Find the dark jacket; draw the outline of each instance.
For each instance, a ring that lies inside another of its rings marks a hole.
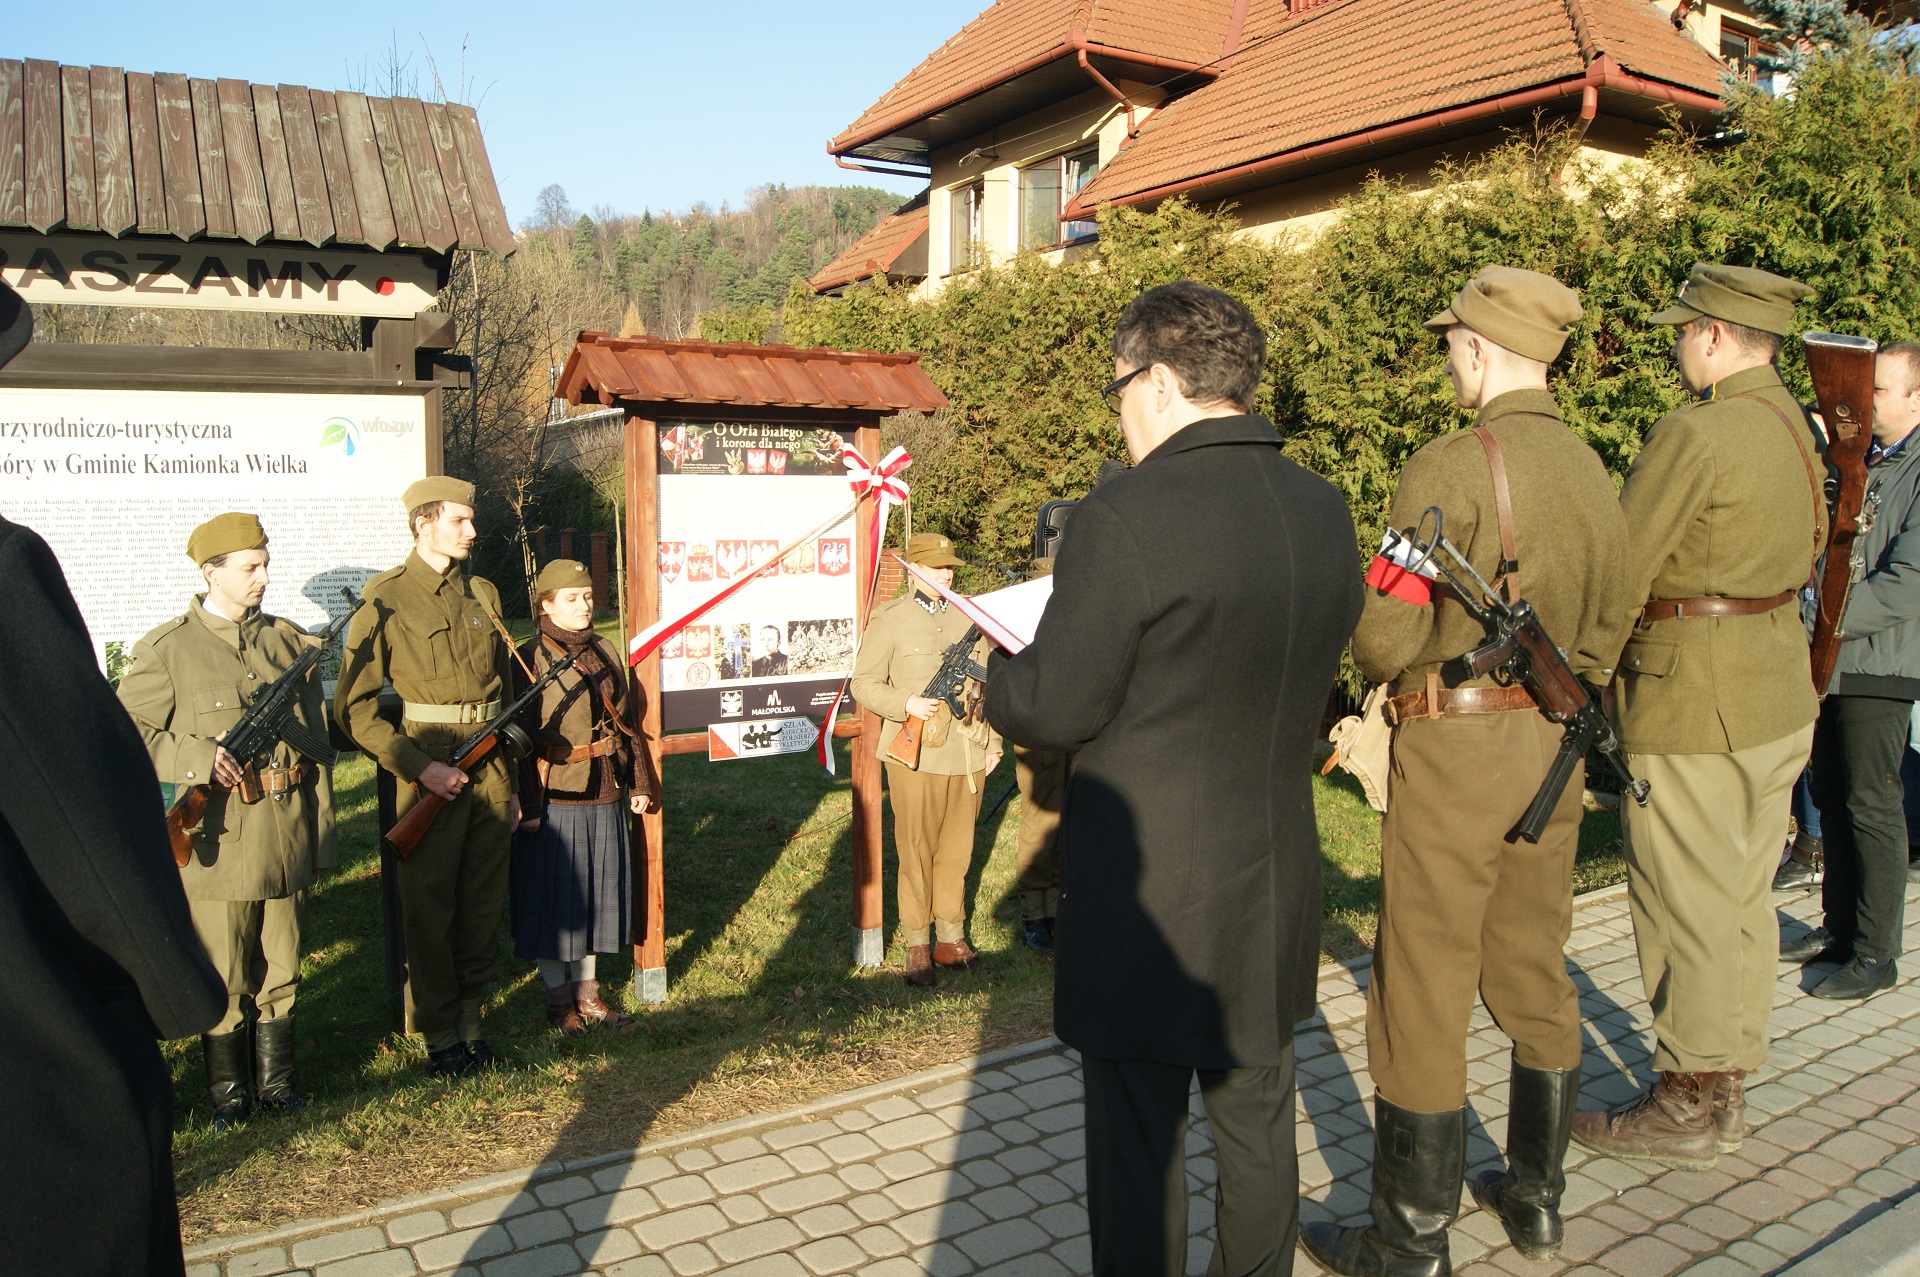
[[[1871,523],[1856,542],[1856,551],[1865,566],[1865,576],[1853,583],[1841,628],[1843,636],[1830,692],[1902,699],[1920,699],[1920,433],[1919,429],[1902,441],[1897,451],[1869,467],[1864,511],[1871,510]]]
[[[141,738],[97,668],[85,627],[54,556],[39,536],[0,517],[0,790],[0,1139],[0,1273],[177,1274],[183,1270],[170,1153],[173,1102],[170,1080],[154,1039],[186,1037],[212,1027],[226,1008],[225,986],[200,949],[165,834],[158,781]]]
[[[1033,748],[1077,753],[1061,818],[1062,891],[1057,919],[1055,1028],[1063,1040],[1092,1056],[1211,1068],[1275,1065],[1313,1005],[1322,913],[1320,853],[1310,779],[1315,732],[1362,601],[1355,535],[1349,511],[1333,486],[1282,455],[1276,430],[1260,417],[1238,416],[1197,421],[1079,503],[1056,563],[1054,592],[1031,647],[997,667],[987,689],[987,717],[1010,741]]]

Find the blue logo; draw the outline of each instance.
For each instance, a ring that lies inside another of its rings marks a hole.
[[[324,448],[339,444],[345,456],[353,456],[357,450],[359,439],[359,429],[352,420],[343,416],[334,416],[324,424],[318,446]]]

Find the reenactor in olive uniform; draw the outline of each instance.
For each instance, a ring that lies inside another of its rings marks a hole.
[[[228,512],[194,529],[186,548],[208,586],[183,612],[137,642],[117,692],[142,735],[160,778],[178,787],[213,785],[209,803],[181,875],[196,932],[227,986],[227,1012],[202,1042],[217,1131],[249,1113],[249,1054],[253,1057],[253,1097],[266,1108],[299,1109],[305,1102],[294,1087],[294,1010],[300,977],[304,896],[319,870],[337,865],[330,768],[335,756],[327,742],[319,677],[309,676],[288,734],[300,747],[278,741],[267,759],[236,759],[218,743],[260,691],[292,665],[304,646],[318,641],[297,625],[258,610],[269,581],[266,532],[255,515]],[[255,763],[264,799],[248,805],[233,792],[245,763]],[[256,1012],[249,1045],[247,1002]]]
[[[1506,1174],[1490,1173],[1471,1187],[1525,1255],[1542,1258],[1560,1252],[1562,1164],[1577,1095],[1581,1049],[1578,996],[1564,966],[1584,783],[1578,766],[1536,846],[1511,836],[1557,754],[1563,735],[1522,688],[1464,676],[1449,663],[1486,641],[1482,627],[1423,568],[1382,546],[1351,648],[1368,679],[1392,684],[1389,797],[1382,837],[1382,905],[1367,1010],[1368,1068],[1376,1087],[1371,1227],[1309,1224],[1302,1243],[1322,1267],[1341,1274],[1430,1275],[1449,1271],[1447,1228],[1458,1213],[1466,1144],[1466,1037],[1476,992],[1513,1043]],[[1482,269],[1427,327],[1446,334],[1449,372],[1460,406],[1478,411],[1474,427],[1435,438],[1406,462],[1391,507],[1390,526],[1411,531],[1437,506],[1449,541],[1510,600],[1528,600],[1575,673],[1604,684],[1625,631],[1625,527],[1610,478],[1597,455],[1565,426],[1546,376],[1583,312],[1576,292],[1538,272],[1492,266]]]
[[[1037,951],[1052,952],[1060,881],[1058,849],[1060,823],[1072,754],[1014,746],[1016,781],[1021,801],[1016,852],[1015,885],[1019,892],[1024,943]],[[1035,559],[1028,579],[1051,575],[1053,561],[1049,558]]]
[[[352,739],[402,782],[398,812],[405,813],[415,799],[414,781],[449,801],[408,859],[401,861],[398,878],[415,1027],[425,1038],[432,1073],[457,1076],[503,1063],[481,1034],[480,997],[496,973],[501,919],[507,900],[511,832],[520,819],[515,770],[497,749],[470,774],[448,764],[453,749],[503,709],[511,651],[494,628],[501,604],[494,585],[460,570],[474,540],[472,484],[438,476],[416,482],[403,495],[416,547],[401,566],[371,578],[348,632],[336,693],[335,717]],[[382,684],[389,680],[404,704],[398,730],[377,713]]]
[[[877,749],[883,758],[910,713],[928,721],[917,770],[886,758],[887,786],[893,811],[898,864],[897,901],[902,937],[908,948],[905,979],[918,988],[935,983],[934,966],[975,970],[979,961],[967,942],[964,887],[973,852],[974,832],[985,776],[999,764],[1002,746],[998,735],[984,725],[951,721],[945,705],[921,694],[938,670],[946,650],[964,636],[970,622],[914,578],[907,594],[875,607],[863,636],[850,686],[857,703],[883,718]],[[924,532],[910,537],[906,559],[946,585],[960,560],[947,537]],[[973,658],[984,664],[988,642],[981,638]]]
[[[1695,265],[1676,304],[1650,321],[1678,326],[1672,349],[1683,385],[1699,399],[1663,418],[1649,431],[1620,496],[1630,533],[1627,573],[1636,623],[1618,660],[1617,722],[1634,774],[1652,785],[1648,807],[1623,807],[1630,903],[1643,979],[1654,1018],[1656,1087],[1630,1107],[1578,1115],[1574,1139],[1593,1150],[1699,1169],[1740,1145],[1744,1129],[1744,1076],[1766,1060],[1779,937],[1769,888],[1786,835],[1789,792],[1808,761],[1816,712],[1807,638],[1796,600],[1826,539],[1826,512],[1815,433],[1772,363],[1806,286],[1758,269]]]

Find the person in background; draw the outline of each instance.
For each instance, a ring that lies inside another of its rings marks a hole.
[[[1771,888],[1776,892],[1803,891],[1820,884],[1824,854],[1820,812],[1811,792],[1811,768],[1796,781],[1791,798],[1791,809],[1795,828],[1793,837],[1787,848],[1787,854],[1774,875]]]
[[[1877,354],[1871,444],[1858,550],[1866,572],[1853,586],[1840,627],[1843,638],[1832,682],[1819,710],[1812,751],[1812,793],[1820,809],[1826,853],[1822,926],[1779,948],[1782,962],[1840,964],[1810,992],[1825,1000],[1858,1001],[1886,991],[1898,981],[1897,959],[1903,947],[1908,848],[1901,768],[1915,703],[1920,700],[1920,448],[1914,445],[1920,421],[1920,344],[1901,342],[1886,346]]]
[[[623,951],[631,942],[632,877],[628,819],[658,807],[658,788],[640,724],[639,697],[625,663],[593,629],[593,595],[589,570],[580,562],[562,559],[548,563],[535,580],[538,634],[520,648],[519,657],[537,679],[564,653],[576,658],[521,715],[521,723],[535,747],[519,764],[522,819],[512,841],[510,903],[516,956],[536,962],[544,987],[549,1025],[562,1034],[578,1034],[587,1022],[627,1030],[636,1022],[604,1001],[597,978],[596,955]],[[515,666],[516,697],[532,684],[525,671]]]
[[[256,696],[316,641],[298,626],[259,608],[270,581],[268,537],[257,515],[233,511],[195,527],[186,547],[207,588],[181,613],[138,641],[117,692],[146,743],[156,770],[176,788],[214,784],[206,814],[194,833],[192,856],[180,870],[198,935],[227,982],[226,1016],[201,1040],[217,1132],[246,1117],[253,1099],[265,1108],[298,1111],[306,1102],[294,1087],[295,1006],[300,985],[306,893],[320,871],[338,864],[330,786],[333,750],[328,743],[317,668],[303,686],[288,735],[263,759],[235,759],[219,742]],[[248,805],[234,791],[247,764],[254,764],[263,799]]]

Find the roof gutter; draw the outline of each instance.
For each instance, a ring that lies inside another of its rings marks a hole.
[[[1080,67],[1087,73],[1125,108],[1127,124],[1126,136],[1130,139],[1137,136],[1138,128],[1135,117],[1135,108],[1128,98],[1090,62],[1086,49],[1082,48],[1077,51],[1077,60]]]
[[[1591,94],[1597,112],[1597,91],[1604,89],[1618,90],[1699,110],[1717,111],[1724,105],[1719,97],[1646,79],[1625,71],[1609,54],[1601,54],[1582,77],[1509,94],[1348,135],[1210,173],[1102,201],[1117,205],[1128,205],[1155,200],[1391,140],[1578,95],[1584,100]],[[1061,220],[1084,220],[1094,214],[1076,198],[1064,207]]]
[[[926,170],[917,170],[901,168],[884,168],[862,163],[851,162],[834,153],[833,158],[838,166],[845,169],[883,175],[917,179],[930,179],[931,173],[930,165]]]

